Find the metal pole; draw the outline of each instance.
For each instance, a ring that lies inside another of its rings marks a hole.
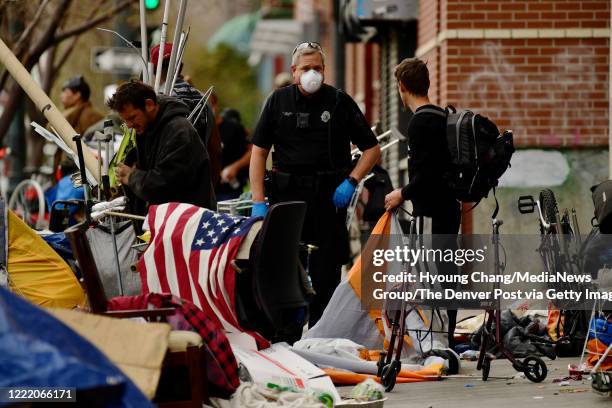
[[[110,228],[113,246],[113,248],[115,255],[115,262],[118,279],[120,294],[122,297],[124,294],[122,282],[120,262],[119,258],[118,249],[114,224],[114,217],[110,215],[109,220]]]
[[[176,64],[178,49],[179,44],[178,43],[179,36],[181,35],[184,19],[185,14],[187,6],[187,0],[181,0],[178,13],[176,25],[173,38],[173,46],[171,52],[168,68],[165,86],[165,94],[170,95],[172,90],[171,85],[172,79],[174,76],[174,72],[180,68],[180,64]]]
[[[141,45],[141,52],[142,58],[145,62],[145,66],[143,70],[143,82],[149,84],[151,83],[151,79],[148,74],[146,63],[148,60],[148,42],[146,26],[146,12],[145,7],[144,0],[140,0],[139,10],[140,12],[140,23]]]
[[[102,142],[100,138],[97,138],[98,163],[98,174],[100,174],[101,179],[103,175],[102,170],[102,164],[103,160],[102,153]],[[98,188],[98,201],[102,201],[102,189],[103,185],[101,182]]]
[[[182,62],[187,41],[189,36],[190,28],[190,26],[185,34],[185,32],[181,32],[179,54],[177,58],[177,63],[179,67]],[[174,86],[176,82],[179,72],[178,68],[174,73],[170,89],[174,89]]]
[[[157,68],[156,72],[154,89],[156,93],[158,93],[161,79],[164,49],[167,35],[168,19],[170,0],[165,0],[164,12],[163,16],[161,29],[159,54],[157,64]]]
[[[147,69],[149,81],[148,84],[151,86],[153,86],[153,75],[154,77],[153,66],[154,66],[152,62],[148,62],[147,65]]]
[[[77,153],[78,157],[79,167],[81,175],[81,182],[84,190],[84,194],[86,205],[86,214],[85,214],[87,223],[90,224],[91,222],[91,213],[92,203],[90,187],[87,180],[84,155],[82,146],[81,135],[77,134],[72,139],[76,146]],[[98,184],[99,189],[102,184]]]

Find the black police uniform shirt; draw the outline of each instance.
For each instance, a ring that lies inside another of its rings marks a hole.
[[[299,174],[312,174],[319,171],[344,170],[350,166],[350,146],[351,142],[364,151],[376,145],[377,140],[355,102],[345,93],[325,83],[314,95],[304,96],[295,84],[277,90],[268,97],[252,137],[253,144],[262,148],[269,149],[274,145],[273,166],[282,171]]]

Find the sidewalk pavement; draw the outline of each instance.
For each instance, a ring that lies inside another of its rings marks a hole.
[[[574,381],[570,380],[569,385],[561,386],[552,380],[568,376],[568,363],[578,363],[579,358],[563,358],[552,361],[545,359],[549,370],[547,378],[541,383],[533,383],[524,378],[513,378],[517,373],[507,360],[496,360],[492,362],[489,381],[485,382],[481,380],[480,372],[476,370],[476,363],[462,361],[461,375],[474,376],[470,378],[451,378],[441,381],[406,384],[397,384],[392,392],[385,395],[389,398],[385,403],[384,408],[444,408],[453,407],[520,408],[535,407],[542,408],[553,407],[557,408],[566,407],[578,408],[587,407],[611,407],[612,398],[605,398],[592,392],[590,380]],[[350,394],[351,387],[340,387],[339,391],[342,396]]]

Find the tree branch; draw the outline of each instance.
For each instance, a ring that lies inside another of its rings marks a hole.
[[[40,38],[40,40],[21,61],[27,71],[30,71],[37,62],[42,54],[52,43],[54,35],[59,23],[64,15],[72,0],[62,0],[52,14],[51,18],[44,20],[49,21],[49,25],[45,29]],[[3,139],[18,108],[23,101],[24,93],[21,87],[17,82],[13,81],[12,86],[8,92],[9,98],[0,117],[0,139]]]
[[[53,43],[57,44],[66,39],[73,36],[78,35],[111,18],[111,17],[127,8],[134,0],[124,0],[123,2],[106,12],[94,19],[86,22],[81,25],[74,28],[70,30],[64,31],[55,35],[53,39]]]
[[[29,23],[25,30],[24,30],[13,48],[13,52],[18,59],[21,59],[23,54],[25,45],[30,36],[33,29],[38,24],[44,10],[49,2],[49,0],[43,0],[43,3],[41,3],[37,10],[33,20]],[[4,88],[4,86],[8,77],[8,70],[4,69],[0,78],[0,90]],[[0,11],[1,14],[1,8]]]
[[[72,37],[70,43],[66,47],[59,58],[57,64],[53,64],[56,58],[54,57],[49,67],[50,71],[50,78],[52,84],[55,80],[54,76],[60,69],[64,64],[74,49],[77,42],[81,35],[76,35]],[[101,6],[102,5],[98,5],[89,15],[86,19],[87,22],[92,19],[98,12]]]
[[[13,49],[14,54],[19,57],[23,50],[22,50],[25,44],[34,28],[38,24],[44,10],[49,2],[49,0],[44,0],[38,8],[35,15],[33,20],[30,22],[17,41]]]
[[[72,37],[70,42],[63,51],[59,58],[57,58],[58,62],[50,67],[52,74],[55,75],[65,63],[70,55],[74,49],[77,42],[81,35],[76,35]]]
[[[38,43],[35,47],[30,47],[30,51],[22,61],[22,63],[28,71],[37,63],[40,57],[46,49],[53,45],[53,39],[56,31],[62,19],[65,15],[73,0],[62,0],[50,18],[50,22],[42,34]]]

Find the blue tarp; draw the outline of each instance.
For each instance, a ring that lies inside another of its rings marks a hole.
[[[0,287],[0,387],[72,387],[77,389],[77,404],[81,395],[91,397],[95,394],[95,400],[111,407],[150,407],[154,406],[138,388],[97,348],[61,322],[38,307],[31,304]]]
[[[50,210],[52,205],[55,201],[62,200],[85,200],[84,191],[83,187],[75,188],[73,184],[70,176],[65,176],[54,186],[48,189],[45,193],[45,199],[48,207]],[[71,219],[69,225],[73,225],[77,222],[72,217],[76,211],[76,206],[69,206],[69,212]],[[57,208],[60,209],[64,207],[63,205],[58,205]]]
[[[65,260],[74,259],[72,248],[70,243],[66,237],[64,232],[52,233],[54,234],[43,235],[42,238]]]

